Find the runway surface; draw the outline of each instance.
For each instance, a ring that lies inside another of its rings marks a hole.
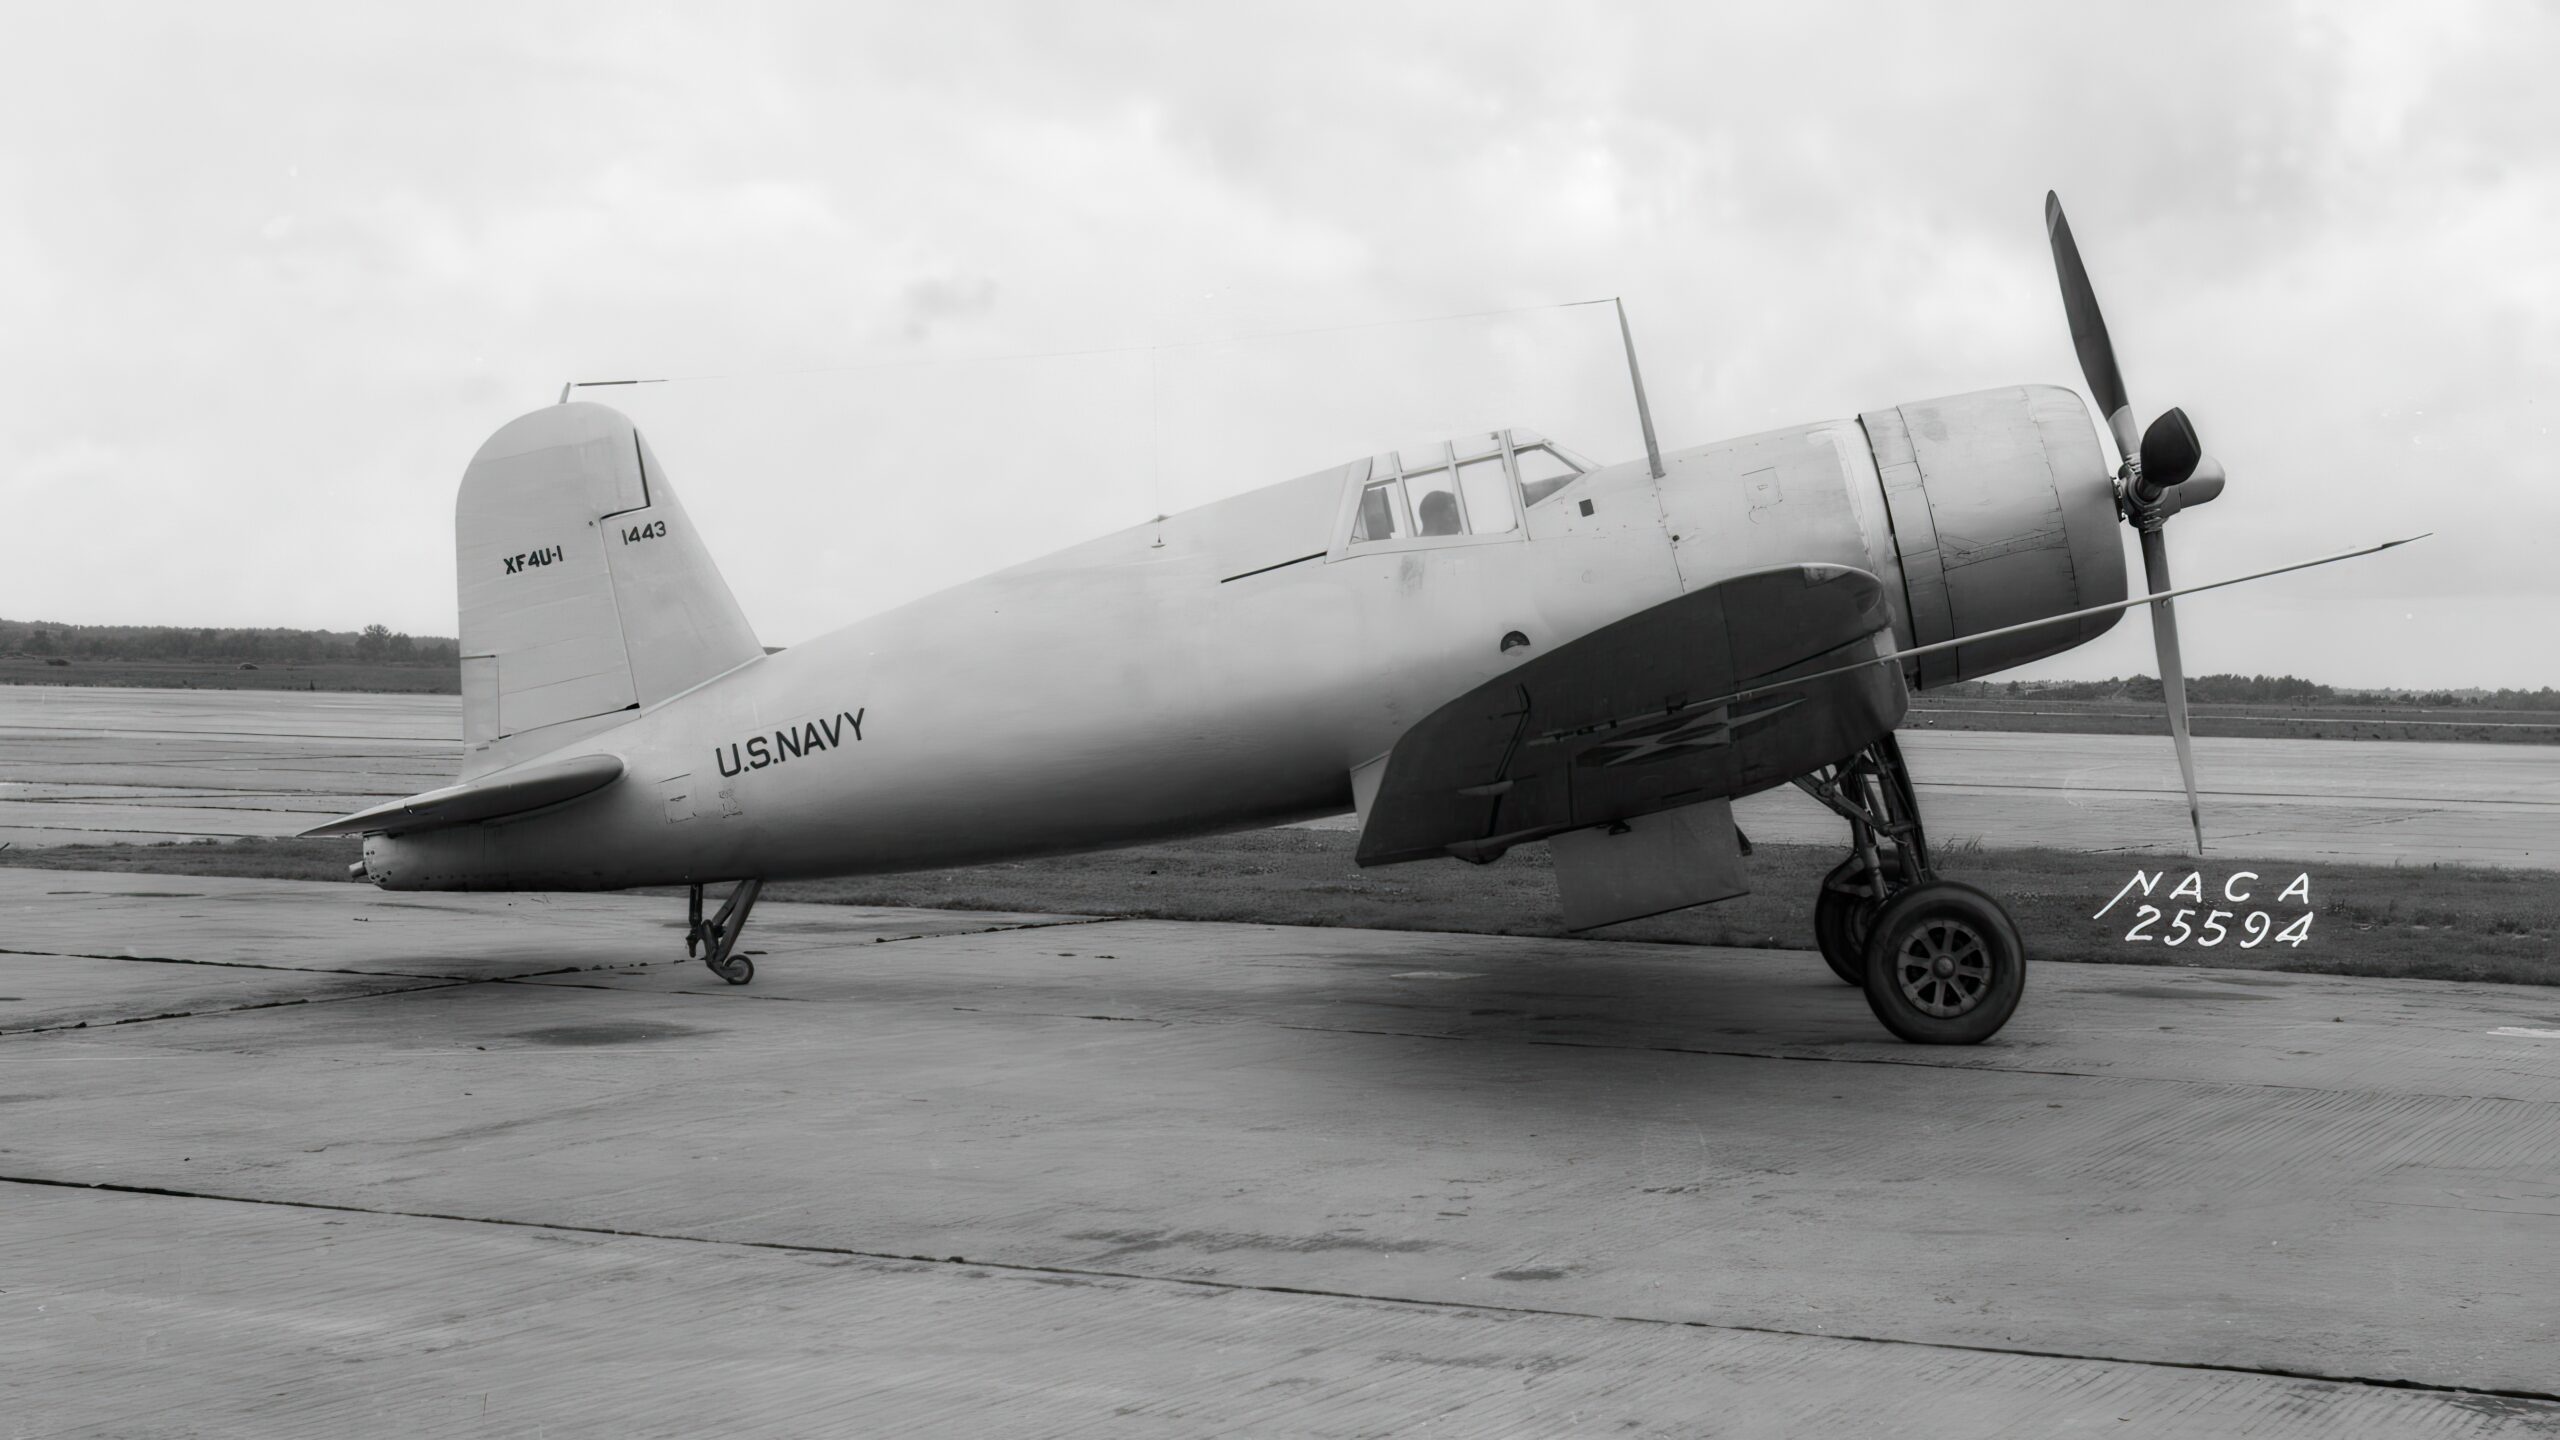
[[[0,1434],[1376,1435],[2525,1436],[2560,1432],[2560,1001],[2541,989],[2194,970],[2045,965],[1998,1041],[1956,1051],[1897,1045],[1810,955],[1581,942],[773,905],[757,911],[758,982],[735,990],[680,962],[679,902],[639,897],[391,896],[361,886],[0,870],[0,1356]]]
[[[288,834],[372,803],[451,783],[458,753],[459,701],[453,697],[0,686],[0,843],[27,845]],[[2560,746],[2207,738],[2196,741],[2209,845],[2220,853],[2311,861],[2457,861],[2560,869]],[[1902,737],[1935,837],[2089,850],[2183,851],[2187,841],[2186,805],[2166,737],[1940,732],[1922,728]],[[1836,843],[1843,824],[1792,788],[1741,801],[1736,816],[1754,839]]]
[[[288,835],[363,806],[453,783],[460,753],[459,697],[293,692],[0,686],[0,841],[21,845],[134,842]]]

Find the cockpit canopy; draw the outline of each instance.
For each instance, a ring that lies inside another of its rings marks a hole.
[[[1531,431],[1511,429],[1466,435],[1434,445],[1373,456],[1351,537],[1352,543],[1444,536],[1502,534],[1518,528],[1521,511],[1548,500],[1594,467],[1591,462]]]

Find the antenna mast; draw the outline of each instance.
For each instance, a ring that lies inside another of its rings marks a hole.
[[[1642,432],[1651,476],[1658,480],[1665,478],[1665,472],[1653,426],[1622,297],[1613,297],[1621,330],[1629,373]]]

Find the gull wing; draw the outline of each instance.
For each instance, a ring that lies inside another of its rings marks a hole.
[[[1908,695],[1899,666],[1871,662],[1834,674],[1814,673],[1890,654],[1893,636],[1883,583],[1868,572],[1838,565],[1802,564],[1752,572],[1677,597],[1569,642],[1457,698],[1414,725],[1391,749],[1366,813],[1356,859],[1364,867],[1446,855],[1485,862],[1526,840],[1772,787],[1845,757],[1892,730],[1907,709]],[[1719,699],[1744,688],[1758,692],[1744,701]]]
[[[301,832],[306,837],[376,833],[391,834],[451,827],[516,815],[583,797],[612,783],[624,773],[624,761],[616,755],[592,754],[516,767],[486,777],[370,808]]]

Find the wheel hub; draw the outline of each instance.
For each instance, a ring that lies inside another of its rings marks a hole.
[[[1922,923],[1907,936],[1894,958],[1894,980],[1905,997],[1922,1012],[1941,1019],[1961,1016],[1979,1005],[1989,992],[1992,975],[1991,951],[1983,936],[1962,920],[1939,916]]]

